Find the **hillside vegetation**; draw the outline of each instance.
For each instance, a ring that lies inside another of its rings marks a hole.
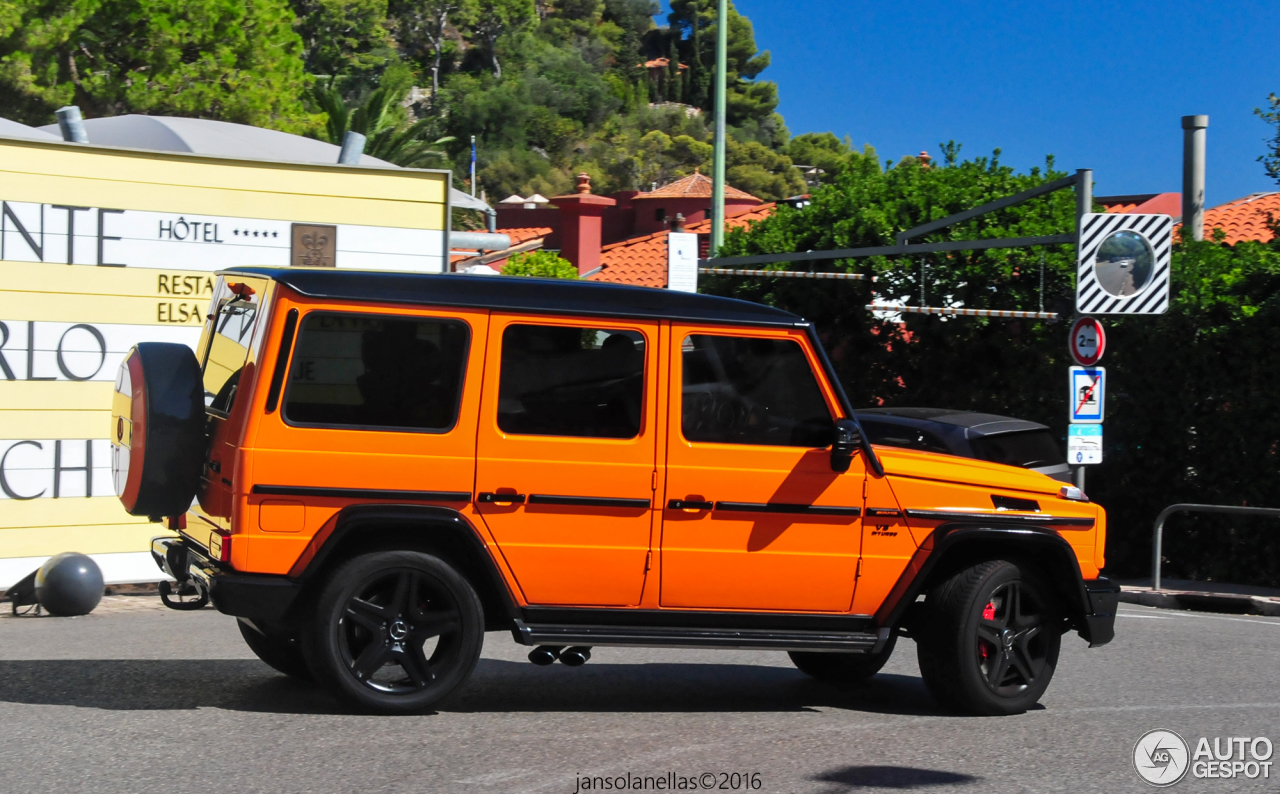
[[[453,166],[460,180],[469,179],[470,136],[477,138],[479,186],[495,201],[513,193],[553,195],[570,191],[579,170],[591,174],[597,192],[647,188],[711,166],[715,0],[674,0],[663,27],[653,21],[659,10],[655,0],[76,0],[11,0],[0,9],[0,104],[6,116],[28,124],[51,124],[56,107],[77,103],[88,117],[134,113],[192,116],[252,124],[339,141],[348,129],[370,136],[369,153],[406,166]],[[768,200],[802,192],[806,185],[792,162],[823,166],[832,174],[850,153],[849,144],[828,133],[791,138],[778,108],[777,84],[762,78],[771,56],[757,49],[752,22],[729,5],[728,172],[729,183]]]

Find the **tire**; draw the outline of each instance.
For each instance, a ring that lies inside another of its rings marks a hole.
[[[157,519],[185,513],[196,494],[206,453],[204,390],[199,362],[189,347],[180,344],[145,342],[132,348],[118,369],[113,400],[111,439],[112,475],[115,492],[129,514]]]
[[[874,676],[890,658],[896,644],[897,634],[891,634],[883,649],[876,653],[814,652],[788,652],[791,660],[799,670],[807,675],[823,682],[835,684],[852,684],[861,682]]]
[[[479,658],[484,636],[484,618],[479,598],[467,580],[445,561],[423,553],[396,550],[359,556],[337,569],[321,591],[315,612],[302,633],[304,655],[316,679],[345,701],[363,711],[385,714],[419,713],[431,708],[467,679]]]
[[[926,599],[927,612],[916,642],[920,672],[929,691],[944,706],[976,715],[1005,715],[1023,713],[1040,699],[1052,677],[1060,650],[1062,628],[1059,609],[1046,582],[1034,570],[1008,561],[987,561],[961,571],[931,590]]]
[[[262,633],[246,620],[238,619],[237,623],[243,638],[250,649],[257,655],[259,659],[280,673],[302,681],[314,681],[314,677],[307,665],[299,643],[294,638]]]

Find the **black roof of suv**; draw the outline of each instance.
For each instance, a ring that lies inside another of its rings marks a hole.
[[[741,300],[668,290],[574,280],[521,277],[485,277],[455,274],[396,273],[354,270],[246,267],[223,270],[219,275],[239,274],[272,279],[304,295],[317,298],[374,302],[443,305],[559,314],[590,315],[790,327],[807,324],[803,318],[777,308]]]

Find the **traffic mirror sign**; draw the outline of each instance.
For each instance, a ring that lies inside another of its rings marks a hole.
[[[1070,350],[1075,361],[1080,365],[1088,367],[1097,364],[1105,350],[1106,338],[1101,322],[1091,317],[1085,317],[1077,320],[1071,329]]]
[[[1105,368],[1097,367],[1071,367],[1069,376],[1070,386],[1070,422],[1075,423],[1086,423],[1097,424],[1103,422],[1105,391]]]
[[[1102,463],[1102,449],[1103,429],[1101,424],[1073,424],[1069,426],[1068,441],[1068,463],[1076,465],[1093,465]]]

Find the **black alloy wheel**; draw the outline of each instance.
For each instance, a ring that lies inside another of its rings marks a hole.
[[[1063,626],[1059,605],[1051,596],[1043,575],[1032,566],[1001,560],[980,563],[957,573],[931,589],[926,598],[926,615],[917,634],[917,655],[922,677],[931,694],[946,707],[974,714],[1003,715],[1022,713],[1037,702],[1049,684],[1057,663]]]
[[[483,639],[483,616],[478,597],[465,579],[443,560],[419,552],[372,553],[352,560],[336,572],[323,590],[311,630],[303,636],[307,659],[317,678],[354,706],[379,713],[415,713],[430,708],[465,680],[477,663]]]
[[[1017,580],[995,587],[984,607],[976,630],[978,663],[984,680],[994,693],[1002,697],[1014,697],[1033,687],[1045,674],[1050,648],[1048,632],[1053,630],[1046,626],[1044,609],[1036,600],[1034,593],[1029,591]]]

